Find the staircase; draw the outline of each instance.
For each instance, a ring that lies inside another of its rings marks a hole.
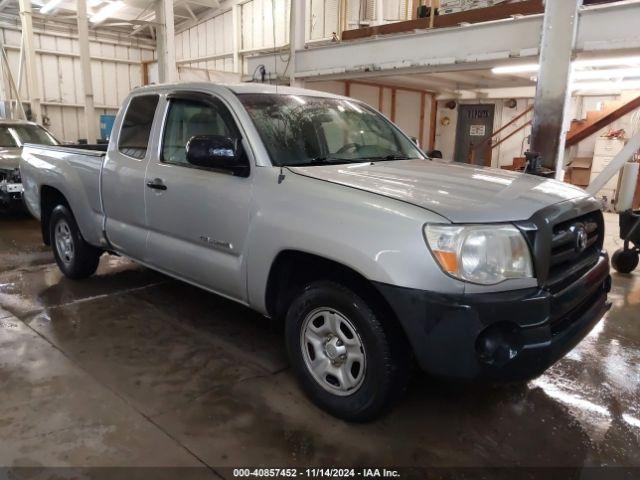
[[[566,138],[566,148],[570,147],[576,144],[597,132],[627,114],[640,107],[640,96],[633,94],[630,98],[623,94],[620,100],[605,102],[603,109],[594,111],[588,111],[585,119],[573,120]]]

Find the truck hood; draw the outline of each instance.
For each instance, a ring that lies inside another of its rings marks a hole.
[[[0,170],[13,170],[19,167],[19,163],[21,152],[21,148],[6,148],[0,147]]]
[[[319,166],[290,167],[294,173],[392,198],[422,207],[445,217],[455,223],[499,222],[525,220],[529,218],[537,211],[552,204],[588,196],[582,189],[554,180],[503,170],[429,160],[404,160],[398,161]]]

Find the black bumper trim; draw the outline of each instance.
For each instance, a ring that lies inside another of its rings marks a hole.
[[[608,257],[603,253],[596,264],[571,285],[560,292],[554,293],[538,288],[485,294],[449,295],[398,287],[380,283],[375,284],[394,311],[408,338],[420,367],[430,374],[463,380],[492,379],[498,381],[516,381],[536,377],[561,358],[588,334],[610,307],[607,298],[610,282]],[[490,328],[504,330],[515,346],[505,362],[489,362],[478,350],[478,340]]]

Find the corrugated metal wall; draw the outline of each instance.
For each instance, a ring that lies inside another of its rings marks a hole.
[[[310,12],[308,36],[310,40],[320,40],[332,38],[333,33],[339,34],[340,0],[306,0]],[[347,29],[357,28],[361,24],[367,24],[380,20],[376,18],[377,12],[376,8],[377,0],[347,0]],[[411,0],[384,0],[384,21],[395,21],[406,20],[411,14],[410,10]]]
[[[193,27],[176,34],[176,59],[179,64],[194,68],[224,71],[233,71],[233,44],[232,11],[228,10]],[[204,58],[208,60],[197,61]]]
[[[241,5],[241,24],[242,38],[240,48],[241,52],[271,48],[275,46],[282,46],[288,42],[289,0],[251,0]],[[274,17],[275,19],[275,32],[274,29]]]
[[[84,137],[84,97],[78,41],[71,34],[55,32],[35,33],[36,65],[44,114],[51,124],[47,127],[61,140],[74,142]],[[135,87],[142,84],[141,61],[152,60],[155,52],[152,47],[132,44],[126,41],[92,38],[90,44],[92,73],[96,114],[115,114],[125,96]],[[0,33],[3,38],[12,74],[16,83],[18,79],[18,67],[21,32],[18,27],[11,25],[0,25]],[[20,94],[23,101],[29,98],[26,79],[23,78]]]
[[[233,14],[231,8],[209,19],[176,34],[176,56],[178,64],[196,68],[232,72],[234,67],[233,62]],[[239,4],[239,22],[241,30],[239,49],[240,54],[274,48],[274,35],[276,47],[282,46],[288,43],[289,0],[250,0]]]

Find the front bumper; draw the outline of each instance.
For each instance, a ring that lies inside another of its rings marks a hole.
[[[610,307],[606,297],[611,285],[608,255],[602,254],[595,265],[564,290],[554,293],[539,288],[487,294],[448,295],[381,284],[375,284],[398,317],[413,348],[417,361],[421,368],[430,374],[463,380],[517,381],[532,378],[540,374],[561,358],[586,336]]]

